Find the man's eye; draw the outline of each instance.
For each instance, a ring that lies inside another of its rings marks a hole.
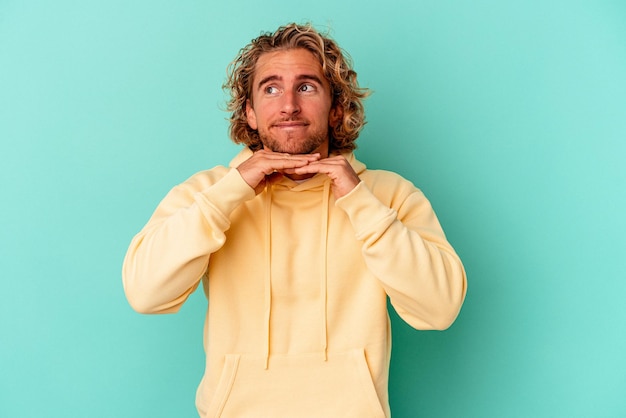
[[[276,94],[280,91],[274,86],[269,86],[265,88],[265,93],[270,94]]]
[[[305,84],[300,87],[300,91],[305,92],[311,92],[315,91],[315,86],[314,86],[311,84]]]

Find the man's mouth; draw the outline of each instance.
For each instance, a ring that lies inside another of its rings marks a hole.
[[[282,122],[277,122],[273,124],[273,127],[275,127],[283,129],[295,129],[305,127],[309,124],[304,121],[280,121]]]

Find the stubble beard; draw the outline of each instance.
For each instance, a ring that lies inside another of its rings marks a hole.
[[[293,154],[310,154],[316,151],[329,137],[329,132],[316,132],[309,135],[302,139],[289,135],[283,140],[278,139],[266,132],[259,132],[259,136],[264,148],[268,149],[274,152]]]

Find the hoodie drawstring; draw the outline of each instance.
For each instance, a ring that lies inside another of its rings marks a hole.
[[[322,345],[324,361],[328,359],[327,353],[328,343],[328,325],[327,321],[328,317],[327,306],[327,289],[328,267],[328,230],[330,183],[332,182],[328,178],[324,183],[322,209],[322,216],[320,228],[320,250],[323,260],[320,271],[321,273],[321,280],[320,293],[322,320]]]
[[[265,201],[265,214],[266,218],[265,233],[265,241],[264,258],[265,262],[264,277],[264,317],[266,328],[265,365],[265,369],[268,369],[270,352],[270,344],[271,332],[270,328],[271,316],[271,210],[272,198],[271,187],[268,182],[265,189],[266,196]]]

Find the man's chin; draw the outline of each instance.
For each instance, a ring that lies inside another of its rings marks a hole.
[[[321,144],[317,142],[313,143],[306,143],[284,144],[280,144],[273,141],[268,141],[270,142],[263,141],[264,148],[279,153],[285,153],[294,155],[311,154],[315,152],[320,152],[320,148],[323,144],[323,141]]]

